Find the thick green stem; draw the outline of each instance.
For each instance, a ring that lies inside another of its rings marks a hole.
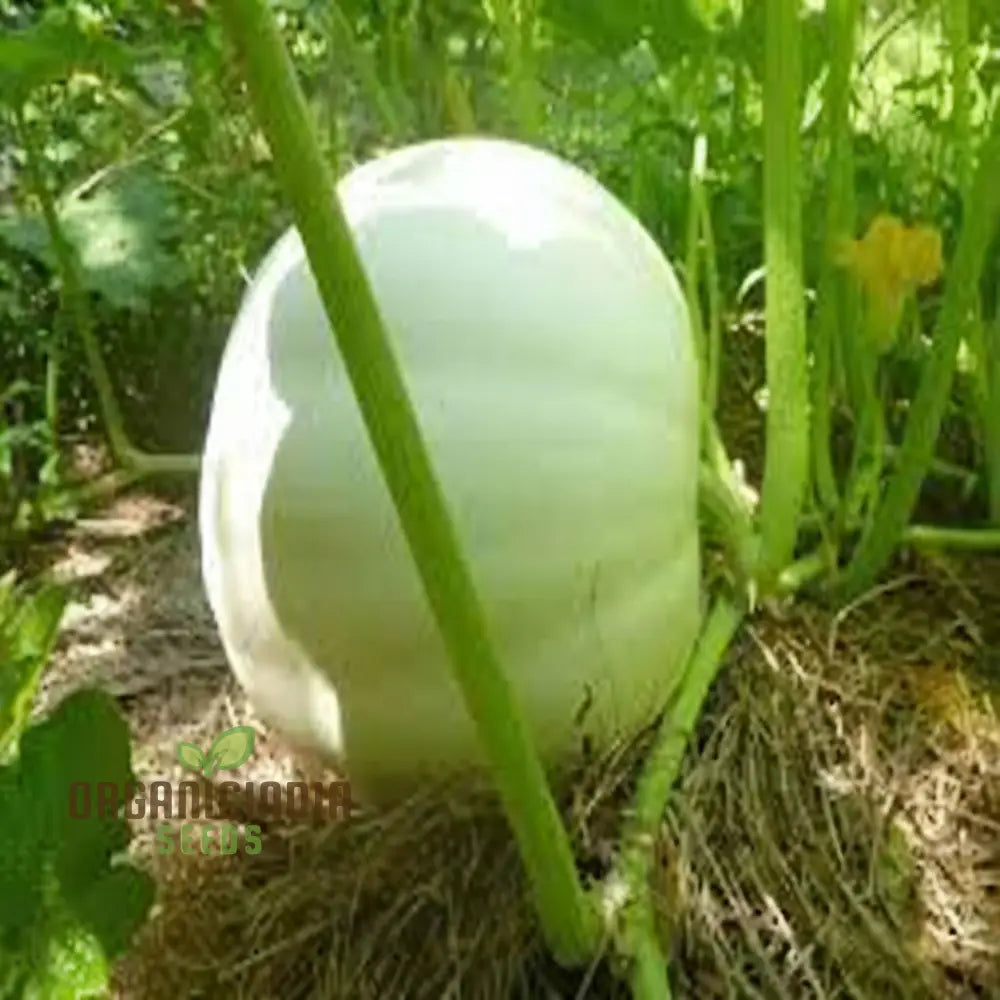
[[[829,514],[839,506],[838,487],[831,460],[831,411],[833,388],[832,365],[836,340],[848,322],[844,276],[835,265],[834,254],[839,241],[854,235],[854,176],[850,113],[850,80],[855,58],[856,37],[860,0],[830,0],[827,6],[828,35],[831,54],[825,101],[825,122],[829,146],[826,234],[819,285],[817,315],[813,334],[812,439],[813,467],[819,501]]]
[[[708,457],[708,466],[702,469],[702,485],[717,495],[707,497],[709,510],[720,510],[718,500],[725,506],[729,501],[719,490],[733,498],[731,469],[715,423],[721,355],[721,296],[716,253],[709,202],[704,183],[707,160],[707,141],[700,133],[695,140],[689,179],[689,191],[685,277],[685,291],[702,389],[700,415],[702,450]],[[721,524],[731,556],[738,554],[728,542],[745,532],[746,538],[753,535],[748,516]],[[703,281],[702,258],[704,254],[704,280],[708,304],[708,327],[707,331],[699,291]],[[737,571],[750,571],[750,565],[737,558]],[[752,545],[738,546],[746,554],[750,552]]]
[[[515,0],[493,0],[490,4],[503,47],[518,125],[521,137],[528,141],[536,140],[541,136],[543,121],[542,102],[532,56],[533,11],[530,5],[522,5],[519,18],[515,7]]]
[[[787,566],[779,576],[776,591],[779,596],[786,597],[794,595],[817,577],[836,569],[836,553],[832,547],[824,546],[798,559]]]
[[[1000,529],[977,529],[941,527],[929,525],[911,525],[903,532],[902,543],[916,546],[962,549],[970,551],[986,551],[1000,549]]]
[[[764,99],[764,195],[766,290],[767,443],[760,515],[762,542],[761,584],[765,591],[793,554],[809,473],[809,412],[802,252],[800,115],[801,111],[801,31],[798,0],[767,0]]]
[[[845,494],[842,521],[848,523],[864,517],[870,517],[877,503],[881,488],[887,435],[883,402],[878,387],[880,369],[879,358],[872,344],[863,337],[863,330],[855,328],[851,331],[859,342],[854,345],[854,356],[858,366],[860,394],[856,401],[854,451]]]
[[[714,415],[717,403],[721,347],[721,294],[719,285],[718,268],[710,208],[704,181],[707,163],[707,139],[700,133],[695,140],[689,179],[689,198],[687,215],[686,254],[686,294],[697,356],[699,360],[702,389],[702,424]],[[708,307],[707,329],[701,302],[700,289],[704,282]]]
[[[867,342],[863,336],[864,325],[860,291],[856,283],[841,274],[839,284],[840,289],[838,327],[835,343],[835,360],[839,360],[842,388],[856,421],[866,405],[869,381],[868,377]]]
[[[972,81],[973,77],[970,6],[969,0],[942,0],[943,25],[951,56],[952,137],[955,149],[958,187],[964,201],[969,196],[975,164],[975,144],[972,125]],[[995,438],[998,432],[996,425],[1000,420],[992,390],[991,346],[988,342],[988,331],[977,308],[976,320],[970,322],[967,334],[969,348],[976,360],[972,384],[972,423],[977,426],[982,443],[988,479],[1000,478]]]
[[[869,530],[865,534],[840,585],[842,596],[851,597],[867,588],[892,554],[909,519],[932,458],[942,416],[947,405],[960,341],[977,315],[980,279],[986,254],[1000,218],[1000,185],[996,181],[996,171],[1000,156],[1000,110],[993,117],[989,139],[984,146],[971,192],[964,207],[962,229],[947,279],[943,303],[917,395],[912,404],[901,449],[899,464]]]
[[[975,147],[972,123],[972,85],[973,73],[969,0],[943,0],[943,20],[951,54],[952,124],[957,163],[957,175],[960,192],[967,197],[972,181],[975,161]],[[987,482],[990,517],[994,523],[1000,523],[1000,391],[998,351],[1000,347],[996,327],[990,327],[977,316],[977,321],[970,324],[969,337],[971,349],[977,360],[973,389],[974,416],[981,428]]]
[[[707,148],[704,136],[698,135],[695,141],[689,178],[688,203],[686,221],[685,292],[691,325],[693,344],[699,364],[701,391],[701,417],[703,425],[706,417],[704,388],[707,383],[708,361],[708,345],[703,311],[700,298],[701,272],[702,264],[700,248],[701,221],[697,191],[703,171]]]
[[[751,514],[728,483],[722,479],[711,465],[703,460],[699,472],[699,503],[708,520],[707,529],[709,534],[715,532],[725,551],[729,567],[743,583],[748,583],[753,577],[756,555],[756,538]]]
[[[629,905],[626,917],[626,946],[632,961],[631,987],[635,1000],[662,1000],[670,995],[666,964],[656,931],[654,902],[650,883],[659,831],[670,794],[677,779],[687,746],[724,655],[745,614],[745,608],[727,597],[718,596],[689,661],[678,697],[664,715],[653,751],[645,762],[636,791],[634,809],[624,833],[621,869],[629,890]]]
[[[707,371],[704,396],[707,413],[712,415],[716,412],[718,401],[718,391],[721,363],[721,339],[722,331],[721,298],[715,242],[709,200],[703,182],[698,187],[699,214],[705,257],[708,308]]]
[[[718,271],[718,265],[710,202],[705,181],[708,154],[707,135],[712,123],[710,112],[718,76],[715,33],[710,33],[706,49],[700,59],[699,87],[700,93],[697,103],[699,111],[699,132],[696,138],[690,178],[689,241],[694,236],[696,252],[700,249],[704,258],[704,272],[698,269],[699,280],[703,278],[706,301],[708,309],[707,328],[704,333],[705,351],[702,391],[703,419],[714,418],[718,401],[718,390],[721,362],[721,293]],[[693,216],[693,234],[690,226]]]
[[[303,243],[368,432],[463,695],[476,726],[522,853],[546,937],[556,957],[567,963],[585,962],[596,950],[600,925],[578,876],[569,841],[532,742],[527,724],[495,651],[473,581],[422,438],[417,419],[354,242],[314,135],[299,84],[265,0],[223,0],[221,6],[229,35],[242,55],[250,94]]]
[[[56,444],[59,440],[60,414],[59,392],[61,347],[57,334],[50,345],[46,362],[45,393],[45,408],[46,420],[52,440]]]
[[[959,189],[964,198],[969,191],[973,180],[975,162],[972,126],[972,57],[969,0],[942,0],[943,20],[951,54],[952,123],[957,163],[957,177]]]
[[[714,417],[708,416],[703,421],[703,458],[699,471],[699,500],[702,511],[708,515],[710,525],[715,527],[729,556],[731,568],[741,583],[746,583],[751,590],[755,589],[760,553],[760,539],[756,529],[753,506],[743,491],[738,481]]]

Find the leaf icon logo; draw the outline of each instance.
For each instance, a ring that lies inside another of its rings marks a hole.
[[[206,777],[211,777],[217,770],[235,770],[249,759],[254,749],[255,731],[251,726],[238,726],[225,731],[216,738],[210,749],[204,771]]]
[[[185,742],[180,742],[177,747],[178,758],[182,766],[188,770],[197,771],[201,771],[205,765],[205,758],[200,748],[194,744]]]
[[[235,770],[249,759],[254,749],[255,731],[251,726],[237,726],[225,731],[217,737],[206,754],[195,744],[184,742],[179,743],[177,749],[179,762],[187,769],[202,772],[206,778],[210,778],[219,770]]]

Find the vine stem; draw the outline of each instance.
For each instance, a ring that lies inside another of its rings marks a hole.
[[[802,249],[800,120],[801,116],[801,30],[798,0],[767,0],[765,10],[764,149],[764,198],[766,290],[766,360],[768,395],[765,465],[760,506],[761,557],[760,584],[765,593],[792,556],[809,478],[809,408]]]
[[[958,186],[964,200],[968,197],[974,175],[976,146],[972,124],[973,93],[971,85],[974,79],[970,0],[944,0],[941,11],[944,29],[951,55],[952,130],[955,150]],[[995,331],[988,329],[977,309],[976,318],[971,322],[967,333],[969,346],[976,361],[972,387],[971,422],[978,423],[981,434],[991,520],[1000,524],[1000,429],[1000,399],[996,398],[995,373]]]
[[[627,949],[632,961],[630,982],[634,1000],[665,1000],[670,997],[668,972],[656,931],[655,911],[650,884],[660,826],[672,790],[676,782],[690,737],[724,656],[746,613],[745,606],[722,594],[716,599],[689,660],[677,698],[667,710],[661,723],[654,748],[644,765],[634,799],[634,809],[624,832],[621,871],[629,891],[625,927]]]
[[[831,61],[825,96],[825,122],[829,145],[829,178],[827,191],[826,244],[822,259],[816,320],[813,332],[812,445],[815,484],[820,503],[828,513],[836,513],[840,502],[839,491],[831,457],[831,417],[834,353],[839,333],[848,326],[844,276],[838,274],[834,264],[834,250],[839,240],[852,235],[854,223],[854,175],[850,120],[850,79],[854,61],[860,0],[829,0],[826,14]]]
[[[956,528],[915,524],[907,527],[902,536],[903,543],[919,547],[928,547],[949,548],[970,551],[988,551],[1000,549],[1000,529],[984,529]]]
[[[526,6],[521,7],[519,17],[513,0],[492,0],[490,6],[501,40],[507,64],[513,100],[516,109],[517,125],[523,138],[527,141],[538,141],[542,130],[542,100],[532,60],[532,44],[533,10]]]
[[[598,914],[580,881],[567,835],[531,740],[528,726],[499,660],[471,576],[374,297],[315,136],[305,101],[267,0],[222,0],[220,6],[228,33],[241,56],[252,103],[271,150],[276,173],[288,199],[338,348],[357,398],[364,422],[469,712],[473,718],[521,851],[546,939],[556,958],[566,964],[583,964],[597,952],[600,935]]]
[[[42,173],[37,145],[21,110],[14,115],[18,134],[26,155],[26,165],[30,183],[41,206],[43,218],[52,248],[60,283],[60,293],[63,307],[71,314],[76,331],[81,340],[87,364],[97,395],[97,401],[111,450],[117,462],[139,476],[161,474],[186,474],[196,472],[200,465],[200,456],[196,454],[149,454],[135,447],[129,439],[112,380],[93,330],[93,321],[81,276],[75,248],[67,236],[60,221],[55,201]],[[49,408],[54,411],[57,401],[54,397],[49,401]]]

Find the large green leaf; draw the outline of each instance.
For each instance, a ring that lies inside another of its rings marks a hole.
[[[106,996],[109,968],[108,960],[95,936],[75,922],[56,898],[46,915],[46,921],[37,927],[32,947],[15,950],[0,948],[0,1000],[77,1000]]]
[[[544,9],[549,18],[563,31],[589,44],[594,50],[613,57],[632,46],[645,37],[661,59],[668,62],[684,52],[706,44],[712,30],[728,28],[740,20],[742,12],[742,0],[617,0],[611,3],[604,0],[545,0]]]
[[[543,8],[548,17],[563,31],[587,44],[596,51],[614,57],[635,44],[646,35],[661,57],[704,34],[705,28],[687,0],[617,0],[611,4],[604,0],[546,0]]]
[[[178,232],[178,215],[170,189],[150,171],[137,169],[123,173],[88,196],[64,199],[59,206],[59,218],[66,235],[76,249],[86,288],[102,295],[114,306],[137,309],[147,302],[150,292],[157,287],[174,287],[184,275],[181,264],[169,244]],[[47,229],[41,217],[35,214],[11,213],[0,218],[0,238],[18,250],[33,255],[54,270],[55,264]]]
[[[71,816],[70,789],[77,781],[89,784],[95,805],[98,783],[111,783],[117,790],[116,807],[123,805],[125,786],[132,778],[128,727],[110,695],[84,689],[65,698],[48,718],[24,731],[16,762],[0,769],[0,966],[8,980],[0,976],[0,1000],[16,997],[65,998],[101,995],[106,986],[109,963],[122,953],[151,906],[154,890],[150,877],[118,859],[129,840],[128,823],[117,813],[99,816],[95,807],[86,819]]]
[[[54,8],[47,11],[39,21],[27,29],[0,34],[0,104],[19,109],[34,89],[63,80],[75,72],[85,70],[106,74],[124,75],[131,70],[131,57],[127,49],[104,35],[95,24],[85,25],[77,18],[75,11],[65,8]]]

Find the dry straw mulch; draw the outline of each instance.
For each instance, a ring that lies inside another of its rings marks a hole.
[[[1000,996],[1000,735],[987,676],[991,650],[976,621],[1000,609],[1000,562],[963,568],[988,584],[971,593],[938,572],[903,577],[837,616],[802,607],[787,621],[762,621],[750,628],[719,686],[668,824],[679,920],[674,953],[686,996],[891,998]]]
[[[664,820],[656,888],[677,998],[1000,998],[1000,735],[991,687],[1000,677],[1000,560],[914,560],[883,587],[838,614],[803,601],[777,614],[761,614],[745,629],[731,651],[691,745],[680,786]],[[429,793],[388,813],[330,827],[266,825],[262,854],[229,858],[155,854],[151,833],[139,823],[133,852],[160,880],[159,907],[116,977],[122,1000],[224,996],[259,1000],[307,998],[608,998],[627,995],[606,961],[580,973],[565,973],[547,959],[526,901],[518,861],[501,818],[482,796],[458,800]],[[88,576],[49,683],[51,694],[86,679],[117,691],[133,726],[140,778],[179,777],[172,757],[177,740],[201,741],[228,725],[255,720],[229,676],[200,595],[191,524],[111,547],[113,562]],[[583,868],[591,878],[605,875],[646,737],[579,774],[564,803]],[[257,722],[262,735],[251,778],[301,774],[299,763]],[[77,562],[108,545],[78,542]]]

